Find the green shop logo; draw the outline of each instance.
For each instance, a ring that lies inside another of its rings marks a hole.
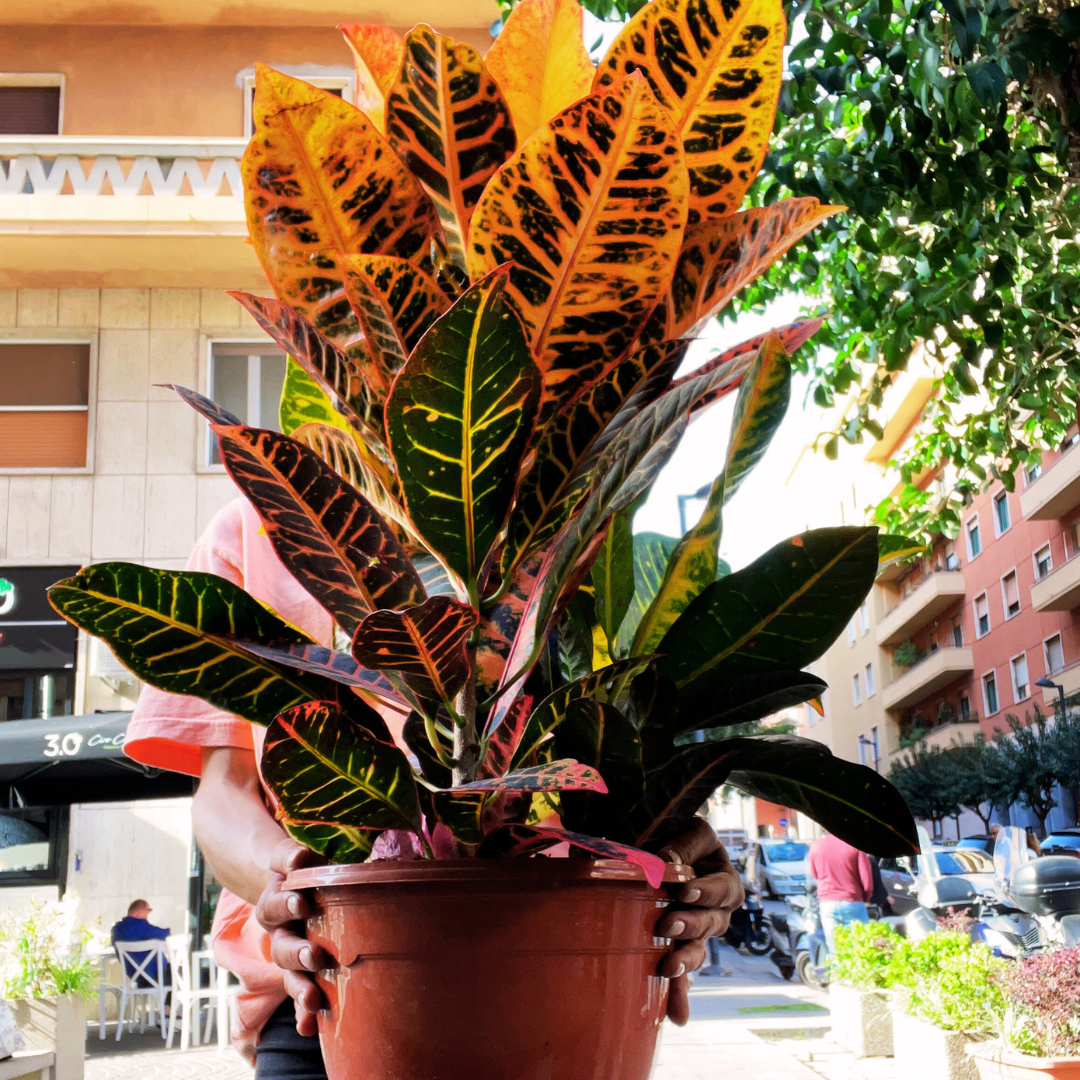
[[[14,608],[16,600],[16,591],[14,583],[5,578],[0,577],[0,616],[7,614]]]

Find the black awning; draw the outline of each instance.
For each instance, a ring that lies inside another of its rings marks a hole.
[[[144,766],[124,756],[123,745],[131,712],[111,712],[0,723],[0,794],[4,805],[64,805],[81,802],[109,802],[192,794],[193,778]]]

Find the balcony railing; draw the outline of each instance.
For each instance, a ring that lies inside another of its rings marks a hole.
[[[877,625],[877,643],[882,646],[898,644],[951,606],[966,593],[964,579],[960,571],[943,570],[930,573],[894,608]]]
[[[882,696],[883,707],[893,709],[911,707],[926,699],[936,691],[972,672],[974,667],[971,647],[948,646],[935,650],[907,669],[884,688]]]
[[[45,136],[29,137],[0,137],[0,196],[151,197],[229,197],[238,201],[242,195],[239,162],[247,142],[242,139],[183,139]]]

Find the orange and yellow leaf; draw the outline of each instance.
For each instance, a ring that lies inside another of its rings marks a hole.
[[[668,111],[684,148],[691,181],[690,223],[735,212],[762,165],[773,126],[782,76],[786,23],[781,0],[653,0],[625,25],[598,68],[593,89],[601,89],[637,69],[646,76],[660,104]]]
[[[388,254],[420,262],[430,253],[431,239],[442,234],[434,208],[420,185],[363,113],[337,96],[257,64],[254,109],[255,132],[244,154],[242,165],[248,228],[255,251],[278,298],[296,309],[315,328],[350,357],[366,359],[360,329],[344,295],[339,255],[353,253]]]
[[[611,361],[625,353],[671,282],[685,224],[688,183],[681,148],[665,112],[659,108],[644,79],[636,75],[567,109],[534,134],[491,181],[474,214],[469,256],[469,274],[476,279],[508,261],[511,265],[507,296],[521,318],[544,379],[542,419],[597,377]]]
[[[386,98],[401,66],[404,50],[404,41],[398,33],[389,27],[377,24],[343,23],[337,26],[353,54],[357,79],[356,103],[381,133],[385,132]]]
[[[653,314],[642,336],[644,341],[656,341],[691,336],[702,323],[720,312],[744,286],[757,278],[796,242],[827,218],[845,209],[841,206],[820,205],[816,198],[787,198],[766,207],[754,208],[687,227],[671,289]]]
[[[595,70],[584,44],[582,10],[577,0],[522,0],[515,7],[485,58],[488,70],[497,82],[510,109],[520,144],[560,112],[590,93]]]
[[[513,152],[517,144],[510,113],[495,80],[489,75],[479,54],[472,46],[438,34],[423,23],[410,32],[404,42],[404,61],[387,99],[387,134],[393,146],[424,187],[435,206],[444,229],[450,258],[464,270],[470,218],[487,182]]]

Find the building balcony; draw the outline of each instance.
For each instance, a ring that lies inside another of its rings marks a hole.
[[[898,645],[965,595],[965,583],[962,573],[955,571],[940,571],[928,575],[916,588],[879,622],[877,628],[877,641],[880,646]]]
[[[45,287],[76,284],[98,287],[148,286],[256,287],[266,285],[253,250],[247,243],[239,165],[246,143],[245,139],[135,138],[46,136],[25,137],[2,136],[0,148],[0,286]]]
[[[1031,589],[1032,605],[1037,612],[1060,611],[1070,611],[1080,605],[1080,558],[1074,557],[1053,569],[1046,577],[1034,583]]]
[[[1063,687],[1067,698],[1073,698],[1080,693],[1080,661],[1067,665],[1055,672],[1049,672],[1046,677],[1052,682]],[[1057,690],[1048,688],[1033,688],[1037,691],[1041,689],[1044,712],[1051,716],[1058,708],[1059,700]]]
[[[1080,443],[1067,451],[1020,494],[1020,503],[1023,517],[1028,520],[1058,520],[1080,503]]]
[[[971,647],[945,647],[932,652],[895,679],[882,692],[883,707],[890,710],[911,707],[924,700],[936,691],[973,672],[973,659]]]

